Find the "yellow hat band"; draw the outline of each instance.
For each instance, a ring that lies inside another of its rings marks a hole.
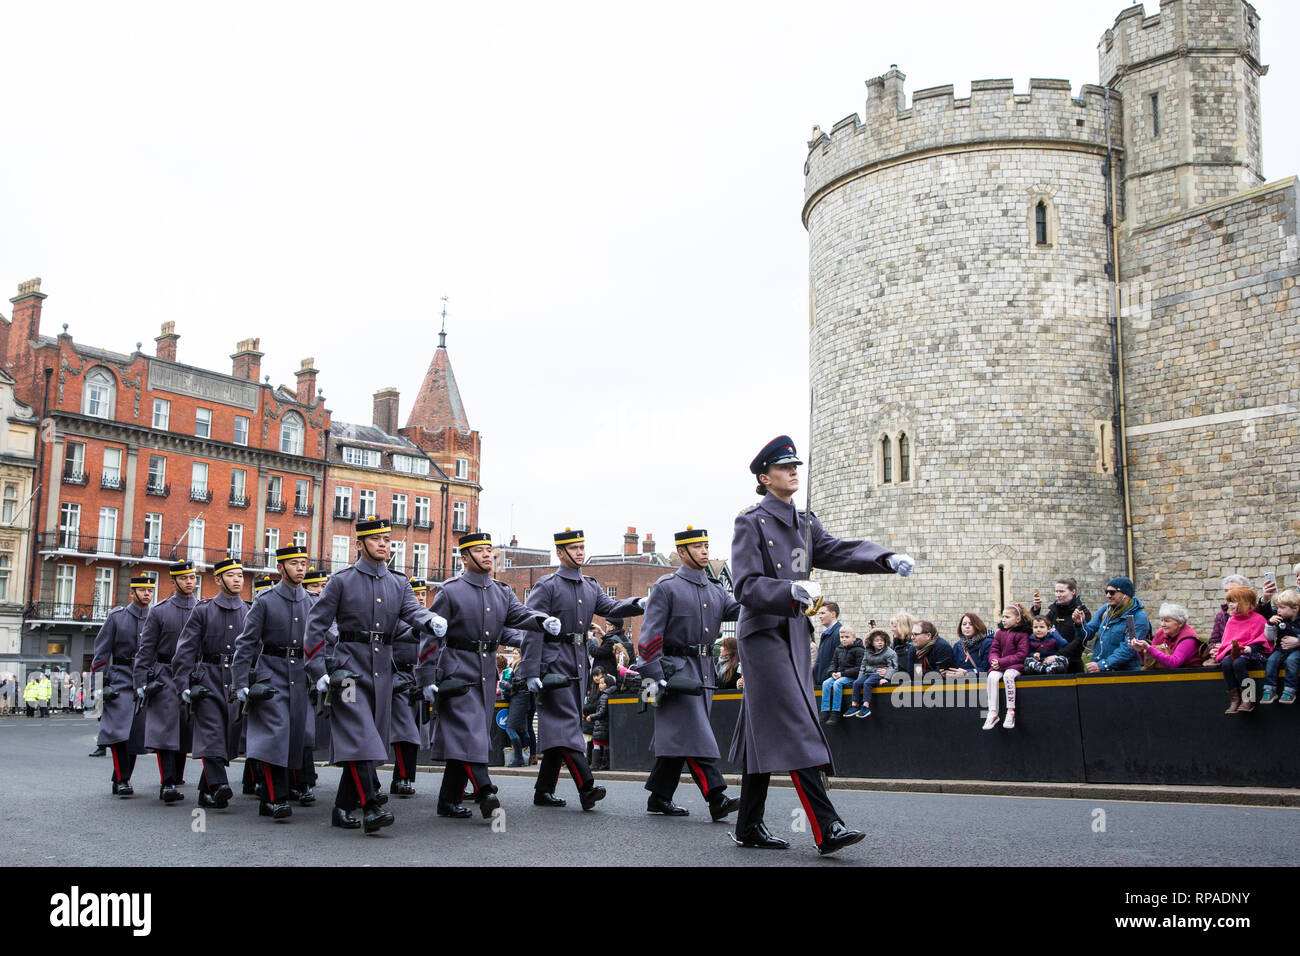
[[[709,539],[706,534],[701,536],[685,539],[677,539],[674,543],[678,546],[695,543],[707,543]]]

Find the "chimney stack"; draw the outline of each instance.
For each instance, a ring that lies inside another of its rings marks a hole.
[[[639,549],[638,544],[640,540],[635,528],[628,526],[627,532],[624,536],[624,546],[623,555],[630,556],[638,554]]]
[[[396,388],[388,387],[375,392],[373,396],[373,425],[389,435],[398,435],[399,397],[399,392]]]
[[[156,346],[156,357],[171,361],[176,361],[178,335],[174,331],[175,324],[173,320],[161,324],[161,335],[155,338]]]
[[[297,378],[297,388],[296,392],[298,403],[305,405],[312,405],[316,392],[316,379],[318,371],[314,366],[314,358],[307,358],[302,360],[299,370],[295,373]]]
[[[243,379],[257,383],[260,376],[260,363],[263,353],[258,350],[260,342],[260,338],[250,338],[240,341],[237,345],[237,352],[232,355],[233,365],[232,375],[237,378]]]
[[[48,296],[40,292],[41,278],[36,278],[18,284],[18,295],[10,299],[13,308],[6,348],[5,360],[20,381],[23,373],[28,371],[33,365],[33,353],[31,343],[38,339],[43,300]]]
[[[647,533],[647,534],[642,546],[642,554],[651,554],[655,553],[655,544],[652,533]]]

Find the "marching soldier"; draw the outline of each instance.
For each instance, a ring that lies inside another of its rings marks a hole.
[[[246,705],[247,757],[259,761],[261,784],[259,814],[281,820],[290,817],[288,776],[290,766],[297,767],[302,760],[308,717],[308,685],[303,666],[303,642],[310,604],[301,584],[309,563],[305,549],[291,544],[275,551],[281,579],[276,586],[253,601],[236,644],[232,671],[238,699]]]
[[[685,763],[716,822],[738,807],[739,799],[726,797],[726,784],[716,764],[720,755],[709,718],[714,690],[712,651],[723,621],[736,621],[742,607],[720,585],[708,577],[709,545],[707,530],[689,528],[674,535],[681,566],[675,573],[658,578],[649,593],[638,644],[639,671],[657,699],[652,747],[657,760],[644,789],[648,789],[647,812],[683,817],[690,812],[672,802]]]
[[[172,666],[178,639],[198,603],[194,595],[198,582],[193,562],[183,561],[170,564],[169,572],[176,593],[155,605],[144,627],[134,667],[134,680],[137,697],[145,698],[145,747],[154,750],[158,758],[160,777],[160,799],[168,804],[184,799],[177,787],[183,780],[185,759],[191,744],[191,730],[188,719],[181,709],[182,675]],[[151,694],[149,686],[155,680],[162,684]]]
[[[729,758],[744,768],[737,826],[733,839],[741,847],[788,848],[788,842],[773,836],[762,822],[771,772],[789,772],[822,856],[864,839],[864,833],[846,828],[829,800],[819,770],[834,769],[813,696],[808,646],[813,629],[809,618],[822,604],[820,585],[808,579],[811,567],[844,572],[911,574],[915,561],[868,541],[839,540],[826,533],[815,515],[795,509],[792,498],[798,487],[797,465],[802,464],[788,435],[770,441],[749,465],[763,500],[741,513],[735,522],[732,550],[735,595],[741,606],[737,639],[746,682],[741,707]]]
[[[242,776],[242,791],[244,795],[260,796],[262,775],[257,760],[247,756],[247,724],[241,715],[239,719],[240,727],[240,752],[245,754],[244,768]],[[250,609],[252,604],[275,585],[275,579],[266,575],[256,578],[252,588],[253,601],[245,602]]]
[[[305,754],[304,763],[297,773],[295,783],[297,787],[291,789],[291,799],[296,797],[303,806],[314,802],[314,786],[318,778],[315,767],[314,754],[315,750],[329,751],[329,720],[323,715],[314,712],[308,716],[308,726],[310,743]],[[314,603],[324,588],[329,576],[327,571],[310,567],[302,583],[310,603]]]
[[[394,768],[389,790],[392,794],[407,797],[415,795],[414,781],[421,739],[418,703],[408,694],[408,689],[415,684],[415,667],[418,658],[421,638],[408,623],[400,622],[392,647],[394,674],[392,712],[388,740],[393,749]],[[427,607],[428,587],[423,579],[414,576],[410,580],[413,593],[422,607]]]
[[[374,784],[374,765],[387,759],[393,681],[392,644],[400,620],[441,637],[446,631],[446,620],[421,607],[405,577],[391,573],[387,566],[391,548],[391,528],[387,520],[369,517],[356,522],[358,557],[354,564],[334,574],[311,609],[307,639],[307,667],[319,693],[331,693],[331,675],[340,670],[353,673],[331,710],[331,762],[344,767],[331,824],[352,830],[362,823],[367,834],[393,824],[393,815],[381,806]],[[358,821],[349,812],[361,807],[364,821]]]
[[[149,577],[137,576],[130,580],[130,604],[110,611],[95,640],[91,673],[103,672],[103,685],[100,691],[101,711],[97,744],[109,747],[113,759],[112,793],[126,798],[134,793],[130,780],[137,754],[143,751],[144,717],[135,714],[133,704],[133,664],[154,594],[155,584]]]
[[[431,747],[432,758],[446,761],[437,808],[438,816],[467,819],[473,813],[461,804],[465,785],[469,782],[483,818],[489,818],[500,804],[487,770],[497,687],[496,648],[500,643],[519,641],[519,628],[559,635],[562,621],[520,604],[509,585],[491,579],[494,557],[490,535],[478,532],[460,536],[457,547],[463,562],[463,572],[445,584],[434,599],[433,611],[449,622],[444,637],[425,636],[421,643],[416,677],[430,703],[437,699],[439,712]]]
[[[192,707],[193,756],[203,761],[197,801],[200,807],[225,808],[233,794],[225,769],[239,749],[241,724],[238,704],[232,701],[235,688],[232,668],[237,638],[242,634],[249,606],[242,598],[243,570],[239,560],[227,558],[220,561],[212,568],[220,589],[217,595],[198,603],[178,642],[174,659],[174,671],[183,688],[181,695],[184,702]]]
[[[563,807],[567,803],[554,795],[562,762],[567,765],[579,792],[582,810],[590,810],[607,792],[596,784],[586,757],[582,729],[582,704],[587,681],[586,631],[593,615],[623,617],[642,614],[644,597],[614,602],[594,579],[580,574],[585,560],[585,538],[581,530],[568,529],[553,536],[561,567],[556,573],[541,578],[529,593],[527,605],[561,621],[560,635],[530,633],[525,636],[521,669],[530,692],[537,692],[538,746],[543,752],[534,798],[536,806]],[[543,676],[550,677],[550,687],[543,680]]]

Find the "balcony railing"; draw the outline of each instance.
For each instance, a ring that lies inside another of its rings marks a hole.
[[[170,494],[170,484],[166,483],[158,484],[150,481],[146,486],[146,495],[167,498]]]
[[[468,524],[453,523],[452,531],[456,533],[467,533],[471,530]]]
[[[393,527],[409,527],[410,523],[409,517],[393,515],[390,520],[390,525]]]
[[[70,485],[85,486],[89,483],[89,473],[84,471],[77,471],[69,469],[65,469],[62,476],[62,483]]]
[[[431,529],[432,525],[428,519],[422,519],[418,517],[414,519],[413,526],[416,529],[423,530],[427,530]]]
[[[293,510],[293,514],[297,516],[312,516],[314,513],[314,505],[309,502],[304,502],[295,501]]]
[[[215,548],[191,546],[187,539],[176,546],[172,541],[108,538],[80,535],[76,532],[66,533],[61,531],[50,544],[41,544],[41,554],[48,556],[73,556],[104,561],[116,561],[124,564],[139,563],[163,565],[182,560],[191,560],[208,567],[228,557],[236,558],[250,570],[274,570],[276,564],[274,551],[243,551],[226,547]],[[317,567],[325,567],[320,557],[311,557],[311,564]]]
[[[106,474],[101,476],[101,480],[100,485],[102,490],[113,490],[120,491],[124,489],[125,485],[124,479],[120,476],[112,477]]]
[[[266,503],[266,511],[273,513],[283,513],[285,510],[285,503],[283,499],[278,497],[273,497],[268,495]]]
[[[206,503],[210,503],[212,499],[213,495],[212,491],[205,487],[198,487],[192,486],[190,490],[190,500],[195,502]]]
[[[356,517],[356,512],[350,509],[342,508],[336,504],[333,514],[333,518],[340,520],[355,521]]]
[[[232,490],[230,494],[228,502],[230,507],[234,508],[245,509],[249,507],[250,501],[246,494],[237,494]]]
[[[93,625],[103,623],[111,606],[98,603],[90,604],[83,604],[52,601],[43,601],[30,603],[27,608],[27,623],[52,622]]]

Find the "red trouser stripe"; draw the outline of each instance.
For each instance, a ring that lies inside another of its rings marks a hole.
[[[156,754],[158,760],[158,764],[160,777],[160,784],[164,784],[164,777],[161,753]]]
[[[263,767],[268,794],[268,803],[275,803],[276,801],[272,782],[272,778],[268,765],[264,763]]]
[[[113,760],[115,780],[120,784],[122,782],[120,766],[118,758],[118,744],[110,745],[110,752]]]
[[[582,777],[574,761],[566,750],[561,750],[562,756],[568,766],[572,776],[576,785],[581,789],[582,785]]]
[[[707,780],[702,770],[694,759],[687,757],[687,763],[689,768],[696,781],[697,785],[701,791],[707,798],[708,794]]]
[[[479,794],[479,788],[474,776],[473,770],[469,763],[461,761],[466,773],[466,774],[475,794]]]
[[[791,777],[813,832],[815,843],[819,845],[822,841],[822,835],[819,824],[811,806],[796,774],[792,773]]]
[[[397,765],[398,775],[400,779],[406,779],[406,774],[402,757],[401,745],[397,743],[394,747],[394,752]]]
[[[356,789],[358,799],[364,806],[365,802],[364,793],[356,766],[356,762],[348,762],[348,766],[352,774]]]

